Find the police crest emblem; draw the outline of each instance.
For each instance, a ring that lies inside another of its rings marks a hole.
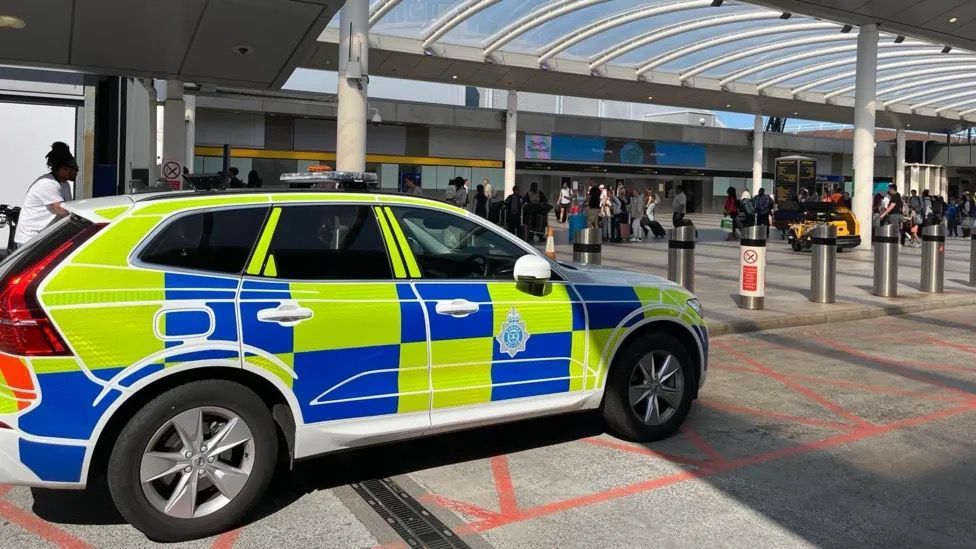
[[[509,357],[513,358],[519,353],[526,350],[526,343],[530,336],[526,329],[525,323],[516,309],[513,306],[507,315],[506,321],[501,326],[500,331],[496,336],[501,352],[508,354]]]

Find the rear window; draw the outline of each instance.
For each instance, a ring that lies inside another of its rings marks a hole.
[[[20,273],[25,268],[42,259],[66,242],[73,238],[92,225],[90,221],[76,215],[73,215],[56,220],[32,239],[20,247],[0,263],[0,281],[4,280],[12,273]]]
[[[268,211],[268,207],[251,207],[245,208],[208,211],[188,214],[173,220],[155,235],[139,256],[143,263],[183,269],[198,270],[229,274],[238,274],[242,272],[265,220]]]

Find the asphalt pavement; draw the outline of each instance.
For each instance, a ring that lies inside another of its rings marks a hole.
[[[327,456],[281,468],[259,511],[238,531],[173,547],[411,547],[360,488],[388,478],[402,497],[442,524],[442,537],[473,547],[807,547],[898,546],[973,547],[976,521],[976,451],[976,307],[961,307],[915,314],[715,337],[708,381],[681,434],[646,446],[624,442],[605,434],[598,416],[584,413],[480,429]],[[149,547],[155,544],[125,524],[100,492],[58,492],[2,487],[0,531],[5,547]]]

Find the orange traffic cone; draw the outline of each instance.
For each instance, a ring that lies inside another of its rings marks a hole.
[[[554,240],[554,235],[552,227],[547,227],[547,237],[545,249],[545,252],[548,257],[554,260],[556,259],[556,254]]]

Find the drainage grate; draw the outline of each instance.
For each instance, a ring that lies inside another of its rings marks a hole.
[[[437,549],[469,549],[469,546],[444,524],[394,482],[388,479],[372,479],[350,485],[394,530],[411,547]]]

